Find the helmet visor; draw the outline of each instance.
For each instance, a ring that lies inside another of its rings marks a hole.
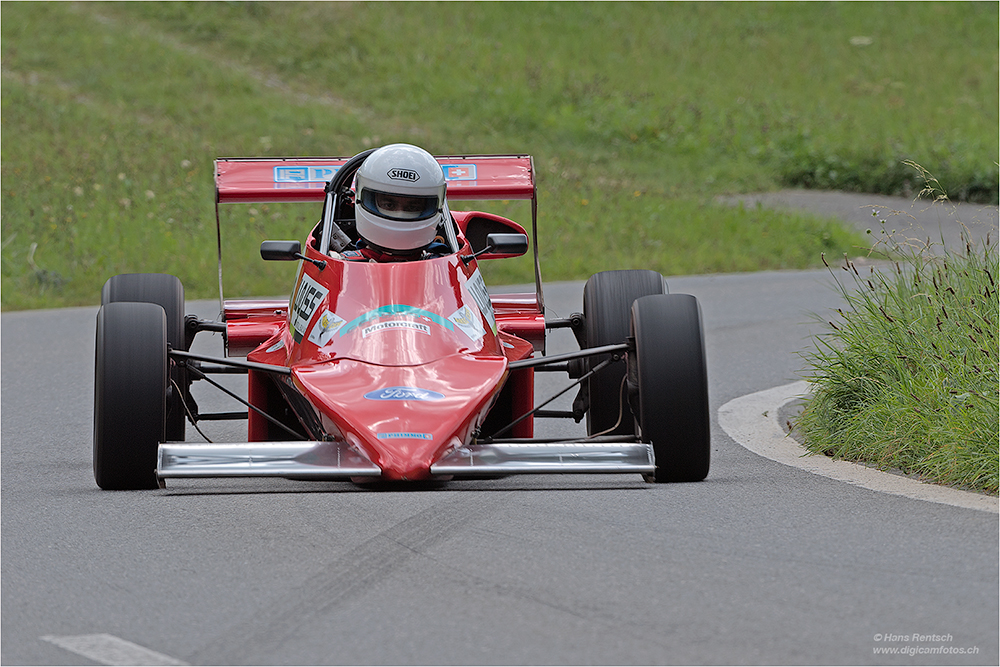
[[[361,205],[370,212],[381,217],[393,220],[419,220],[429,218],[438,212],[440,208],[438,197],[434,196],[405,195],[382,192],[364,187],[361,194]]]

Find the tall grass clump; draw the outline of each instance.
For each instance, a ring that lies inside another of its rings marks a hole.
[[[814,350],[805,354],[813,394],[798,422],[809,451],[920,476],[924,480],[997,494],[998,488],[998,322],[998,257],[996,241],[966,242],[963,250],[932,254],[930,243],[915,247],[885,234],[883,240],[897,259],[887,270],[870,267],[864,272],[848,259],[842,267],[848,279],[833,275],[846,303],[825,334],[819,336]]]

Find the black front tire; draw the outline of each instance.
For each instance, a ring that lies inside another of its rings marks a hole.
[[[116,275],[109,279],[102,288],[102,305],[120,302],[140,302],[157,304],[162,307],[166,315],[167,341],[173,350],[188,350],[185,328],[185,299],[183,285],[177,277],[168,274],[138,273]],[[170,374],[172,382],[168,387],[166,426],[166,441],[184,441],[186,426],[185,397],[190,387],[189,374],[183,366],[171,364]]]
[[[593,347],[624,343],[629,335],[630,308],[638,297],[664,294],[668,291],[664,277],[657,272],[649,270],[619,270],[601,272],[589,277],[584,289],[584,306],[586,347]],[[622,380],[625,374],[625,364],[613,364],[598,372],[587,381],[589,408],[586,413],[588,436],[603,432],[614,435],[629,435],[635,432],[634,419],[623,404]],[[591,369],[610,355],[591,358],[589,364]],[[622,419],[613,430],[609,431],[619,420],[619,415]]]
[[[653,444],[656,467],[655,482],[687,482],[703,480],[708,474],[710,463],[710,417],[707,370],[700,306],[694,296],[683,294],[644,297],[636,300],[631,309],[631,331],[635,338],[636,354],[629,357],[629,379],[630,399],[638,416],[642,439]]]
[[[130,302],[104,304],[98,311],[95,368],[93,463],[96,483],[103,489],[142,489],[157,488],[156,465],[158,444],[165,439],[166,413],[166,393],[168,381],[167,344],[167,324],[164,309],[157,304]]]

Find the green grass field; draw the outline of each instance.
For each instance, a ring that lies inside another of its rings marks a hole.
[[[117,272],[160,271],[179,275],[190,299],[217,294],[212,161],[217,156],[349,155],[378,144],[407,140],[437,153],[528,152],[536,157],[543,278],[577,279],[608,268],[652,268],[667,274],[815,267],[821,254],[860,254],[863,242],[832,221],[804,215],[715,205],[714,195],[798,186],[892,193],[918,190],[919,175],[901,163],[911,159],[935,173],[954,199],[996,201],[998,176],[997,3],[58,3],[3,2],[2,10],[2,95],[0,261],[4,310],[96,303],[102,283]],[[288,291],[291,266],[259,261],[259,242],[266,238],[303,238],[320,211],[301,206],[233,207],[224,214],[227,295],[280,294]],[[530,281],[529,261],[487,262],[486,277],[493,284]],[[499,209],[526,223],[528,212],[512,204]]]

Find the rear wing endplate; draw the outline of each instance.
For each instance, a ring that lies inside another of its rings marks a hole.
[[[223,307],[221,230],[219,204],[234,203],[323,202],[326,194],[323,188],[349,158],[304,157],[300,158],[220,158],[215,161],[216,214],[219,263],[220,303]],[[531,200],[533,256],[538,306],[543,307],[537,234],[537,193],[535,185],[533,160],[530,155],[482,155],[478,156],[440,156],[436,158],[441,166],[447,183],[448,200]]]

